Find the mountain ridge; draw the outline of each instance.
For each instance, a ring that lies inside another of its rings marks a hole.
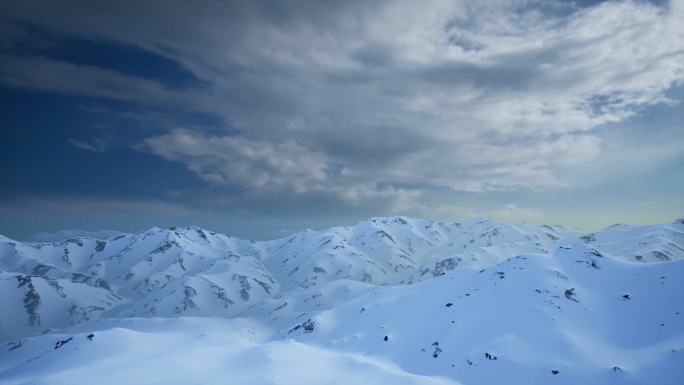
[[[0,236],[0,309],[0,371],[0,382],[72,384],[75,376],[90,382],[97,377],[91,369],[114,374],[102,381],[113,384],[122,382],[120,367],[127,367],[134,382],[148,382],[152,365],[175,368],[166,382],[179,383],[199,374],[187,354],[210,365],[201,371],[204,378],[226,378],[226,361],[235,372],[235,357],[246,355],[267,365],[273,383],[290,383],[294,377],[306,383],[343,381],[424,384],[490,383],[533,384],[677,383],[683,377],[684,327],[684,220],[649,226],[616,225],[596,232],[579,232],[556,226],[500,223],[482,217],[461,223],[432,221],[403,217],[374,217],[351,226],[340,226],[318,231],[306,230],[281,239],[257,242],[224,235],[197,227],[154,228],[135,234],[120,234],[106,239],[72,238],[52,243],[22,243]],[[315,361],[338,369],[294,375],[291,367],[307,367]],[[264,383],[264,378],[248,377],[247,383]],[[332,375],[344,372],[344,380]]]
[[[667,224],[643,226],[615,225],[594,233],[582,233],[556,226],[500,223],[486,218],[476,218],[463,222],[440,222],[400,216],[370,218],[351,226],[339,226],[317,231],[305,230],[284,238],[266,241],[251,241],[206,230],[196,226],[186,227],[154,228],[135,234],[120,234],[104,239],[86,237],[72,238],[50,243],[24,243],[0,237],[0,268],[4,290],[3,300],[5,308],[17,310],[0,318],[0,338],[37,333],[43,328],[60,327],[100,317],[201,315],[234,316],[267,302],[281,294],[304,289],[323,295],[329,283],[344,280],[354,293],[365,284],[387,286],[413,283],[441,275],[458,267],[488,267],[517,254],[530,253],[551,254],[556,247],[587,243],[603,252],[634,262],[660,262],[684,257],[684,219]],[[80,299],[79,288],[99,298]],[[67,294],[55,288],[67,285]],[[48,307],[46,298],[55,298]],[[42,305],[45,313],[39,317]]]

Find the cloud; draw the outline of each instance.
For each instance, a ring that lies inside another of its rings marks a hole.
[[[108,146],[108,144],[103,138],[95,137],[90,141],[83,141],[72,138],[69,139],[69,143],[73,146],[80,149],[93,152],[102,152],[106,150]]]
[[[239,136],[209,136],[182,129],[176,129],[167,134],[146,139],[140,149],[149,151],[166,159],[185,163],[187,167],[208,182],[218,184],[232,183],[256,188],[265,187],[287,187],[299,192],[304,192],[317,188],[329,178],[330,165],[325,156],[291,141],[279,143],[249,140]]]
[[[323,193],[332,195],[352,205],[357,205],[368,199],[389,199],[396,200],[398,204],[416,197],[418,193],[392,187],[381,188],[376,185],[359,183],[349,176],[345,168],[314,149],[308,148],[294,141],[274,142],[252,139],[241,136],[212,136],[200,134],[187,129],[174,129],[170,133],[148,138],[137,149],[147,151],[168,160],[181,162],[205,181],[219,185],[231,184],[259,192],[281,191],[294,194]]]
[[[583,8],[556,1],[502,1],[483,2],[434,0],[428,2],[400,1],[326,3],[298,2],[285,6],[276,2],[169,2],[162,6],[120,1],[104,9],[85,3],[22,2],[2,11],[10,17],[39,24],[66,34],[109,39],[143,48],[176,61],[206,83],[202,88],[176,91],[157,82],[90,66],[81,66],[42,57],[2,57],[3,83],[212,113],[225,121],[226,133],[166,126],[167,133],[147,138],[138,148],[187,167],[210,185],[236,185],[251,192],[282,191],[288,194],[327,194],[351,205],[385,199],[408,208],[429,189],[446,187],[455,191],[490,191],[554,188],[581,183],[582,173],[572,173],[573,180],[560,177],[568,167],[587,167],[603,157],[603,152],[616,150],[604,142],[596,128],[625,121],[656,105],[673,104],[666,92],[684,81],[684,1],[675,0],[660,6],[641,1],[613,1]]]
[[[408,183],[423,180],[438,186],[447,186],[459,191],[481,191],[504,190],[524,188],[539,188],[564,185],[553,172],[558,167],[585,163],[595,157],[600,152],[600,139],[594,136],[565,134],[559,137],[546,140],[528,139],[510,139],[510,143],[504,144],[486,137],[478,137],[462,142],[448,142],[438,143],[399,162],[390,171],[391,179],[398,180]]]
[[[0,83],[7,86],[22,87],[71,95],[76,95],[136,102],[148,105],[173,107],[182,106],[189,108],[201,109],[201,103],[194,103],[203,97],[189,92],[173,90],[156,81],[134,76],[127,75],[111,70],[89,65],[80,65],[36,55],[26,56],[19,56],[4,54],[0,54]]]

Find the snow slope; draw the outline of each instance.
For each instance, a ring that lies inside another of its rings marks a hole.
[[[257,323],[242,319],[184,318],[174,319],[134,319],[98,321],[72,329],[66,333],[36,337],[28,340],[11,351],[3,348],[0,354],[0,384],[47,384],[82,385],[159,384],[171,385],[202,384],[340,384],[400,384],[450,385],[456,383],[447,379],[410,374],[388,361],[356,354],[333,351],[288,340],[282,341],[269,340],[268,332]]]
[[[22,323],[33,329],[33,334],[55,327],[60,327],[99,317],[102,313],[111,317],[140,316],[144,317],[190,315],[211,315],[234,316],[250,305],[278,292],[278,284],[262,266],[260,249],[252,242],[205,231],[198,228],[176,229],[155,229],[132,235],[121,235],[105,240],[86,238],[68,239],[57,243],[33,244],[0,239],[0,270],[6,273],[0,276],[4,288],[2,298],[6,311],[0,314],[0,339],[30,334],[25,327],[15,328]],[[91,291],[94,287],[103,291],[100,295],[121,300],[98,305],[97,309],[66,320],[60,317],[63,322],[53,322],[55,318],[42,316],[31,322],[32,312],[40,312],[41,307],[49,307],[52,314],[69,312],[73,303]],[[59,280],[80,288],[62,293],[67,296],[64,301],[53,301],[53,288],[49,285],[36,285],[32,291],[27,291],[28,286],[14,285],[21,275],[38,282]]]
[[[621,224],[614,225],[596,233],[582,235],[580,239],[594,247],[630,261],[645,262],[667,261],[682,258],[684,254],[684,218],[670,224],[643,226],[633,226]]]
[[[649,226],[616,225],[595,233],[584,233],[555,226],[498,223],[481,217],[462,223],[437,222],[401,217],[373,218],[351,226],[301,232],[283,239],[256,243],[196,228],[154,228],[138,234],[120,234],[107,239],[73,238],[51,243],[24,243],[0,237],[0,383],[118,383],[129,377],[136,383],[220,383],[227,378],[248,384],[315,383],[609,384],[679,383],[684,377],[684,220]],[[105,380],[97,374],[111,373]]]
[[[0,272],[0,308],[2,312],[0,319],[0,337],[13,337],[34,334],[38,330],[44,330],[46,325],[50,327],[65,327],[95,318],[99,318],[104,311],[121,302],[121,297],[104,288],[90,285],[68,279]]]
[[[305,231],[269,244],[266,265],[286,288],[315,286],[321,282],[342,278],[377,284],[390,284],[405,283],[433,276],[459,265],[474,265],[481,266],[493,264],[514,253],[525,252],[546,252],[562,236],[576,236],[573,232],[547,226],[500,224],[482,217],[463,223],[438,222],[402,217],[373,218],[350,227],[337,227],[322,231]]]
[[[410,286],[402,286],[373,291],[341,306],[311,315],[309,332],[282,330],[283,336],[294,336],[300,341],[338,351],[361,353],[386,359],[413,373],[445,376],[469,384],[496,384],[505,378],[507,384],[603,384],[610,383],[643,384],[677,384],[684,376],[684,261],[662,264],[636,265],[606,256],[582,244],[568,249],[560,248],[552,255],[533,254],[515,257],[486,269],[462,268],[440,277]]]

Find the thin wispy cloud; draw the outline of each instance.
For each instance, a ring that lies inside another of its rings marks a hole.
[[[106,141],[101,138],[96,137],[89,141],[85,141],[79,140],[72,138],[69,139],[69,143],[75,147],[81,149],[94,152],[102,152],[106,150],[108,145]]]

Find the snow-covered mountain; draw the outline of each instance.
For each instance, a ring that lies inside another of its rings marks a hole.
[[[75,378],[92,381],[97,370],[116,373],[116,367],[141,367],[136,382],[150,382],[153,367],[182,362],[185,371],[164,383],[186,383],[199,363],[188,363],[188,352],[195,352],[207,371],[219,377],[240,366],[236,357],[244,355],[267,361],[268,375],[240,374],[242,383],[460,383],[468,384],[531,383],[678,383],[684,375],[684,220],[649,226],[616,225],[597,232],[585,233],[556,226],[498,223],[482,217],[461,223],[437,222],[403,217],[373,218],[351,226],[301,232],[283,239],[255,243],[197,228],[154,228],[138,234],[120,234],[102,239],[81,236],[50,243],[23,243],[0,236],[0,342],[0,383],[78,383]],[[331,370],[313,370],[308,378],[287,368],[291,365],[306,365],[312,359]],[[163,352],[166,357],[142,368],[138,360]],[[119,383],[123,377],[113,376],[104,382]]]
[[[528,254],[517,256],[485,269],[465,268],[410,286],[401,286],[371,291],[341,306],[313,314],[307,320],[311,333],[302,329],[281,331],[299,341],[337,351],[360,353],[389,360],[412,373],[453,378],[468,384],[522,383],[556,384],[617,383],[638,384],[655,383],[660,384],[675,383],[684,377],[684,260],[666,264],[633,264],[607,256],[588,246],[578,245],[571,248],[559,247],[552,255]]]
[[[670,224],[645,226],[633,226],[622,224],[616,224],[596,233],[585,234],[580,236],[581,240],[599,249],[628,260],[640,262],[666,261],[683,258],[684,253],[684,234],[682,230],[683,218]]]
[[[160,316],[170,317],[184,314],[234,316],[249,305],[278,292],[278,284],[261,263],[261,250],[255,243],[206,231],[199,228],[165,229],[154,228],[145,232],[132,235],[121,235],[105,240],[86,238],[69,239],[56,243],[20,243],[5,238],[0,240],[0,269],[3,273],[3,301],[5,309],[12,309],[0,316],[0,338],[22,335],[15,329],[15,325],[27,325],[36,333],[49,328],[66,326],[104,315],[114,317],[137,316],[147,317]],[[71,306],[79,300],[79,293],[91,291],[95,288],[100,290],[105,297],[118,299],[101,302],[77,313],[75,317],[59,317],[60,323],[49,317],[30,317],[48,305],[51,312],[70,313]],[[61,291],[63,306],[46,299],[55,289],[56,285],[13,285],[20,279],[28,281],[51,282],[67,281],[77,288],[70,292]]]

